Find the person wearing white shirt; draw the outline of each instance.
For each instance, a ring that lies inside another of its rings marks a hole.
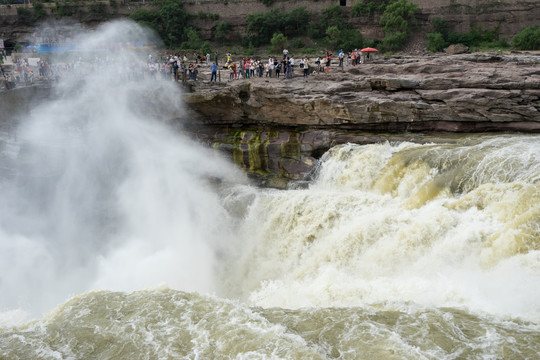
[[[291,74],[294,74],[294,70],[295,62],[293,57],[291,56],[289,59],[289,63],[291,67]]]

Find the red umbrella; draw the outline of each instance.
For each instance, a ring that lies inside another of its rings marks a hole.
[[[368,47],[363,49],[359,50],[362,52],[378,52],[378,50],[374,48]]]

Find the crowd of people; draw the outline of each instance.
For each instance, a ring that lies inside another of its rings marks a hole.
[[[13,70],[10,72],[6,71],[2,65],[0,65],[0,73],[1,71],[3,85],[5,89],[11,89],[15,87],[19,84],[23,84],[28,85],[33,84],[35,76],[33,70],[29,64],[27,59],[21,59],[13,65]],[[43,71],[43,66],[47,67],[47,63],[42,61],[37,64],[41,75],[42,75]]]
[[[327,51],[325,56],[319,56],[312,58],[305,56],[297,59],[284,48],[282,57],[270,56],[266,59],[246,56],[234,59],[231,54],[226,54],[219,66],[219,57],[217,53],[212,56],[208,53],[204,55],[193,54],[190,61],[186,54],[180,56],[176,55],[157,56],[149,53],[147,59],[134,63],[128,68],[120,68],[119,74],[122,78],[133,80],[146,78],[155,79],[159,78],[179,82],[185,85],[189,82],[195,82],[200,80],[200,73],[204,74],[203,79],[211,83],[226,80],[264,78],[291,79],[296,76],[308,77],[317,74],[329,74],[333,63],[333,55],[331,51]],[[27,58],[20,57],[13,65],[10,72],[1,67],[4,89],[11,89],[19,85],[28,85],[33,83],[36,78],[57,79],[71,73],[85,73],[80,69],[85,69],[89,72],[99,71],[112,60],[106,58],[95,58],[91,60],[80,58],[66,62],[49,63],[46,59],[38,59],[37,65],[31,66]],[[345,65],[350,66],[356,66],[362,64],[365,56],[358,49],[345,54],[344,50],[339,50],[337,57],[338,68],[343,69]]]
[[[186,56],[180,57],[170,55],[166,56],[167,61],[150,65],[165,76],[170,76],[176,81],[184,83],[188,81],[196,81],[201,68],[205,66],[210,69],[210,82],[216,82],[221,70],[228,72],[228,80],[243,79],[250,79],[259,77],[291,79],[300,68],[299,72],[304,78],[317,73],[329,73],[332,65],[332,52],[328,51],[325,56],[313,58],[305,56],[297,60],[284,48],[283,57],[269,56],[266,61],[259,57],[242,57],[233,61],[231,54],[227,53],[221,68],[218,63],[218,53],[214,54],[214,62],[210,54],[194,56],[194,61],[190,62]],[[365,55],[356,49],[347,54],[341,49],[338,53],[339,66],[342,70],[345,64],[355,66],[363,64]]]

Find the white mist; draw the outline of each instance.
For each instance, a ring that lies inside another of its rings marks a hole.
[[[23,120],[17,135],[18,152],[14,154],[15,176],[2,182],[0,189],[0,292],[0,310],[24,309],[36,314],[65,301],[68,296],[92,289],[133,290],[152,287],[163,284],[181,290],[211,292],[214,288],[214,253],[221,242],[228,242],[227,217],[207,179],[214,177],[234,181],[243,179],[232,167],[209,150],[179,135],[149,114],[156,113],[153,107],[160,106],[164,113],[182,111],[179,86],[169,81],[139,78],[135,81],[128,80],[128,72],[138,70],[149,54],[109,46],[132,41],[152,42],[152,34],[129,22],[115,22],[106,25],[77,39],[82,60],[75,57],[76,70],[65,75],[58,84],[59,98],[33,110],[31,118]],[[92,65],[86,61],[98,58],[102,64]]]

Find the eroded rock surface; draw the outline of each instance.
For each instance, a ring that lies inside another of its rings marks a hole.
[[[469,55],[437,56],[421,58],[389,58],[377,60],[355,67],[346,65],[344,71],[334,67],[331,74],[316,74],[304,79],[299,68],[294,79],[257,78],[252,80],[235,80],[211,86],[206,84],[193,86],[192,91],[184,96],[189,112],[182,121],[221,125],[268,125],[277,124],[289,126],[334,127],[362,130],[423,131],[445,130],[450,131],[484,131],[511,130],[540,131],[540,55],[511,55]]]
[[[283,187],[288,181],[308,178],[315,168],[318,158],[332,146],[345,143],[371,143],[390,140],[424,141],[420,134],[433,132],[540,131],[540,56],[531,54],[491,55],[474,55],[384,58],[358,66],[346,66],[343,71],[334,66],[330,74],[315,74],[304,80],[299,69],[293,79],[258,78],[249,80],[234,80],[216,84],[201,83],[192,85],[191,91],[183,96],[188,111],[180,117],[182,123],[200,139],[231,157],[233,161],[266,186]]]

